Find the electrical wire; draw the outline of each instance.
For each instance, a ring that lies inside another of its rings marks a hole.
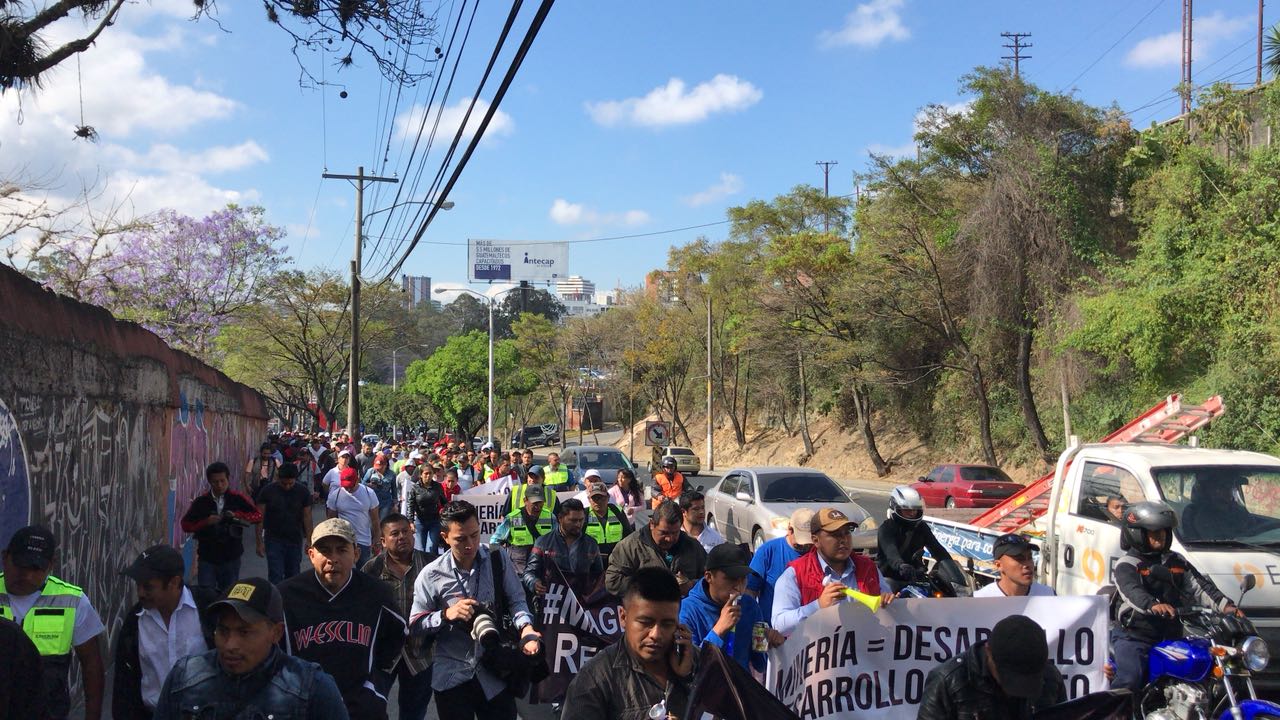
[[[1132,26],[1096,58],[1076,76],[1064,85],[1058,89],[1059,93],[1073,85],[1093,68],[1131,34],[1157,10],[1167,0],[1156,0],[1155,4]]]

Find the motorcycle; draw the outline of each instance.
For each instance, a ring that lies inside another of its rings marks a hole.
[[[970,578],[953,559],[947,558],[933,564],[923,577],[915,581],[901,584],[897,594],[902,598],[950,598],[971,596],[973,589],[970,583]]]
[[[1257,636],[1255,627],[1248,619],[1200,608],[1178,608],[1186,637],[1162,642],[1154,646],[1148,660],[1150,682],[1137,696],[1134,711],[1137,720],[1280,720],[1280,705],[1257,698],[1251,675],[1266,668],[1270,660],[1270,653],[1265,641]],[[1247,575],[1242,586],[1241,597],[1256,585],[1255,576]]]

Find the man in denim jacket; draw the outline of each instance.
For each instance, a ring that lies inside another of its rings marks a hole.
[[[342,698],[333,679],[316,664],[287,655],[277,647],[284,630],[283,602],[279,592],[264,578],[250,578],[238,582],[208,608],[214,627],[215,650],[188,657],[177,664],[165,681],[154,715],[155,720],[178,720],[188,718],[203,720],[228,720],[245,717],[304,718],[308,720],[349,720]]]

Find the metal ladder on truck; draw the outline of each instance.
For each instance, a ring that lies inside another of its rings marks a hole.
[[[1182,406],[1180,394],[1173,394],[1101,440],[1100,443],[1174,443],[1184,438],[1223,414],[1225,409],[1221,396],[1214,395],[1200,405]],[[972,520],[970,524],[1001,534],[1018,531],[1042,516],[1048,511],[1055,472],[1050,472]],[[1065,475],[1069,462],[1063,469]]]

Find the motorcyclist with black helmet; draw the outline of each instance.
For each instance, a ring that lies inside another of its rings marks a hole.
[[[1145,501],[1126,505],[1121,516],[1121,546],[1126,552],[1115,564],[1113,573],[1116,589],[1111,606],[1112,622],[1111,643],[1116,672],[1110,687],[1138,691],[1146,685],[1149,652],[1157,642],[1183,637],[1182,625],[1177,616],[1177,607],[1208,607],[1243,617],[1243,613],[1209,580],[1203,576],[1180,554],[1171,550],[1172,530],[1177,524],[1177,517],[1170,507],[1161,502]]]
[[[891,494],[887,519],[880,527],[877,534],[879,568],[895,593],[908,584],[925,581],[927,575],[922,553],[927,549],[933,558],[950,558],[949,553],[933,534],[927,523],[922,522],[924,503],[918,491],[908,486],[896,486]]]

